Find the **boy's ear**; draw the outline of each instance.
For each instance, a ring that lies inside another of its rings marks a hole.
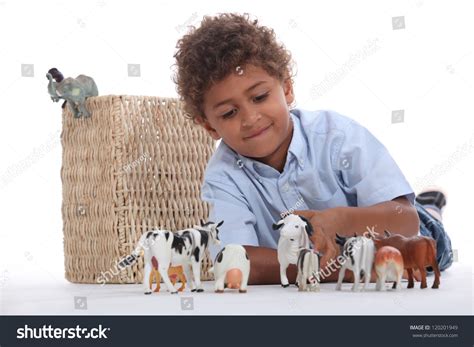
[[[293,82],[291,78],[287,78],[283,83],[283,88],[285,96],[286,102],[289,105],[293,104],[295,97],[294,99],[293,86]]]
[[[214,140],[218,140],[222,138],[210,124],[206,118],[198,116],[198,117],[195,118],[196,123],[203,127],[209,134]]]

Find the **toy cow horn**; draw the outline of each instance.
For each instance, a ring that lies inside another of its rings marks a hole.
[[[391,233],[389,231],[385,230],[384,229],[384,233],[386,237],[390,237],[391,235]]]
[[[357,235],[355,231],[354,233],[354,237],[357,237]]]
[[[306,232],[307,233],[310,238],[314,232],[314,230],[310,222],[305,217],[301,216],[300,217],[306,224],[305,228]]]
[[[279,221],[279,222],[272,224],[272,228],[273,230],[277,230],[281,228],[284,224],[283,221]]]
[[[217,227],[219,227],[225,222],[223,220],[217,224]]]
[[[346,240],[346,238],[344,237],[342,237],[336,233],[336,243],[342,245],[344,245]]]

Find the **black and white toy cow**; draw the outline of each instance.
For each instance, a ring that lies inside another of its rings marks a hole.
[[[174,233],[166,230],[157,230],[148,232],[143,234],[133,252],[119,263],[119,266],[124,267],[128,266],[136,262],[142,249],[144,250],[144,275],[143,286],[145,294],[151,294],[151,290],[148,283],[152,269],[152,257],[155,257],[158,262],[158,270],[169,292],[175,294],[178,292],[171,282],[168,275],[168,270],[170,266],[182,266],[187,280],[190,283],[191,291],[203,292],[203,290],[200,278],[201,264],[210,242],[218,245],[220,242],[218,235],[219,231],[218,228],[224,223],[222,221],[218,223],[210,222],[204,223],[202,221],[200,226],[196,225],[192,228],[179,231]]]
[[[246,293],[250,269],[250,261],[247,252],[243,246],[236,244],[228,244],[217,254],[213,266],[209,271],[214,273],[215,281],[215,292],[220,293],[224,293],[224,288],[239,289],[239,293]]]
[[[341,255],[344,259],[339,274],[336,290],[341,290],[342,282],[347,269],[352,270],[354,275],[354,283],[352,289],[354,291],[362,290],[367,287],[370,282],[372,267],[375,255],[375,246],[373,240],[365,236],[343,237],[336,234],[336,243],[340,245]],[[361,277],[364,277],[364,283],[362,287],[359,286]]]
[[[277,249],[278,253],[278,259],[280,266],[280,271],[281,285],[284,287],[288,287],[289,283],[286,272],[289,264],[297,264],[299,253],[301,249],[309,249],[312,244],[309,238],[313,233],[313,229],[310,223],[306,218],[293,214],[289,214],[273,225],[273,230],[276,230],[280,229],[280,236]]]
[[[320,261],[320,257],[318,253],[312,250],[308,249],[301,249],[299,253],[297,265],[298,270],[296,282],[298,283],[299,291],[311,291],[316,292],[320,290],[319,281]]]

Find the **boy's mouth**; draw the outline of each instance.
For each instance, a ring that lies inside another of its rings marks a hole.
[[[258,130],[254,132],[248,136],[244,136],[244,138],[242,139],[246,140],[250,139],[255,138],[261,135],[269,129],[272,125],[271,123],[270,125],[269,125]]]

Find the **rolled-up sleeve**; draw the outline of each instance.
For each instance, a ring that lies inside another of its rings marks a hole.
[[[202,186],[201,194],[202,200],[208,202],[210,207],[209,220],[217,222],[224,221],[223,225],[219,229],[220,246],[211,245],[209,249],[213,261],[220,249],[228,244],[234,244],[258,246],[259,244],[255,229],[256,218],[249,207],[244,197],[235,186],[215,180],[205,180]]]
[[[343,139],[335,161],[345,187],[343,187],[346,192],[357,196],[357,206],[368,206],[383,202],[392,200],[400,196],[406,196],[412,205],[415,197],[413,190],[393,158],[383,144],[364,127],[352,120],[345,129]]]

